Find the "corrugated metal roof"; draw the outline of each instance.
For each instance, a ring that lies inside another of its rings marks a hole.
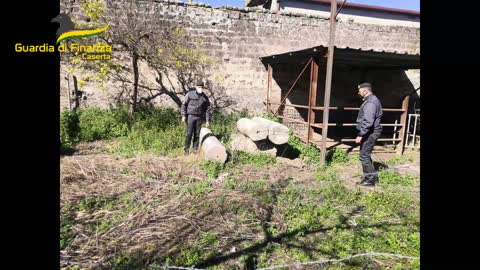
[[[420,68],[420,54],[410,54],[406,52],[378,50],[371,49],[367,50],[360,48],[351,48],[347,46],[335,46],[334,59],[334,65],[344,65],[354,67],[376,68],[381,67],[408,69],[416,69]],[[317,46],[301,50],[291,51],[280,54],[266,56],[259,59],[264,63],[300,63],[307,60],[311,57],[317,57],[320,61],[320,65],[327,60],[326,53],[329,47],[321,46]]]

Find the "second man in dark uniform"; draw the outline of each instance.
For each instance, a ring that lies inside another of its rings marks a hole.
[[[199,136],[202,123],[205,118],[206,122],[206,126],[208,128],[211,117],[210,103],[208,97],[204,94],[205,85],[202,80],[199,79],[195,81],[195,89],[188,92],[181,106],[181,111],[182,121],[187,123],[187,131],[184,152],[185,150],[185,154],[189,154],[190,145],[193,136],[193,150],[195,154],[198,151],[199,143]]]
[[[370,83],[363,83],[358,86],[358,94],[364,101],[360,108],[357,120],[356,128],[358,132],[355,142],[360,144],[360,159],[363,171],[363,178],[359,185],[368,186],[374,186],[378,181],[378,176],[373,164],[371,157],[371,154],[374,147],[375,143],[380,136],[382,131],[381,120],[383,113],[381,102],[372,92],[372,87]]]

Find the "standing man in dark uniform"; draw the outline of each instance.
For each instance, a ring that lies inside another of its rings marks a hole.
[[[363,178],[359,185],[366,186],[374,186],[378,181],[378,176],[372,162],[371,155],[373,149],[376,141],[379,137],[382,131],[382,128],[380,124],[383,113],[381,102],[372,92],[372,87],[370,83],[363,83],[358,86],[358,94],[364,101],[360,108],[357,120],[356,128],[358,132],[355,142],[360,145],[360,159],[363,171]]]
[[[208,98],[203,92],[205,85],[203,81],[198,78],[195,83],[195,89],[188,92],[181,106],[181,110],[182,122],[187,123],[187,131],[185,145],[185,154],[188,154],[192,137],[193,134],[193,149],[194,153],[197,153],[199,144],[199,136],[202,122],[205,117],[206,119],[206,126],[208,128],[211,117],[210,107],[210,103]]]

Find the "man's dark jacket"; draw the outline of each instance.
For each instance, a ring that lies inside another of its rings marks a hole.
[[[363,136],[368,133],[372,132],[376,132],[381,133],[382,129],[380,124],[383,113],[382,106],[380,101],[375,95],[371,94],[366,97],[362,105],[361,105],[359,113],[357,118],[357,122],[356,129],[359,131],[358,136]]]
[[[187,117],[187,115],[193,115],[202,117],[206,115],[206,121],[210,121],[211,117],[210,104],[208,97],[203,93],[199,94],[194,90],[188,92],[181,106],[181,117]]]

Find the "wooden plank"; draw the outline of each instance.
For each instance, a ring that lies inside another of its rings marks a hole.
[[[298,76],[283,99],[282,99],[280,103],[283,104],[290,93],[293,89],[296,84],[300,78],[301,77],[308,66],[312,61],[312,58],[310,58],[310,59],[305,66],[302,71]],[[276,115],[278,115],[279,110],[280,112],[281,105],[277,110],[275,114]]]
[[[289,107],[300,108],[304,109],[308,109],[310,107],[306,105],[287,104],[283,104],[282,106]],[[270,103],[271,105],[275,105],[279,106],[282,104],[276,103]]]
[[[288,120],[293,122],[300,123],[306,125],[308,125],[308,122],[302,121],[295,119],[290,118],[283,116],[278,115],[275,117],[279,117],[279,118]]]
[[[316,106],[316,102],[318,86],[318,75],[319,67],[318,63],[316,59],[315,58],[312,62],[313,70],[312,92],[312,97],[311,95],[310,103],[311,107]],[[314,124],[315,122],[315,113],[314,111],[310,109],[311,119],[311,123]],[[313,133],[313,128],[310,127],[309,130],[310,133]],[[312,136],[312,134],[309,135]]]
[[[401,125],[402,123],[403,128],[401,128],[399,136],[400,142],[397,149],[397,154],[403,155],[405,143],[405,134],[406,134],[405,130],[406,122],[408,111],[408,107],[410,96],[406,96],[403,101],[402,104],[402,108],[404,111],[401,116],[400,123]]]
[[[392,112],[405,112],[405,111],[402,107],[402,109],[384,108],[382,109],[385,113],[385,111]],[[344,110],[350,110],[357,111],[361,108],[351,107],[345,107]],[[336,107],[335,109],[337,109]]]
[[[292,104],[282,104],[278,103],[270,102],[270,105],[275,105],[280,106],[280,105],[288,107],[292,107],[299,108],[307,109],[310,107],[306,105]],[[382,109],[385,113],[385,111],[390,112],[403,112],[406,110],[402,109],[384,108]],[[350,107],[346,107],[342,109],[345,110],[357,111],[361,108]],[[311,109],[314,110],[324,110],[324,107],[322,106],[311,106]],[[337,110],[340,108],[336,107],[329,107],[329,110]]]

